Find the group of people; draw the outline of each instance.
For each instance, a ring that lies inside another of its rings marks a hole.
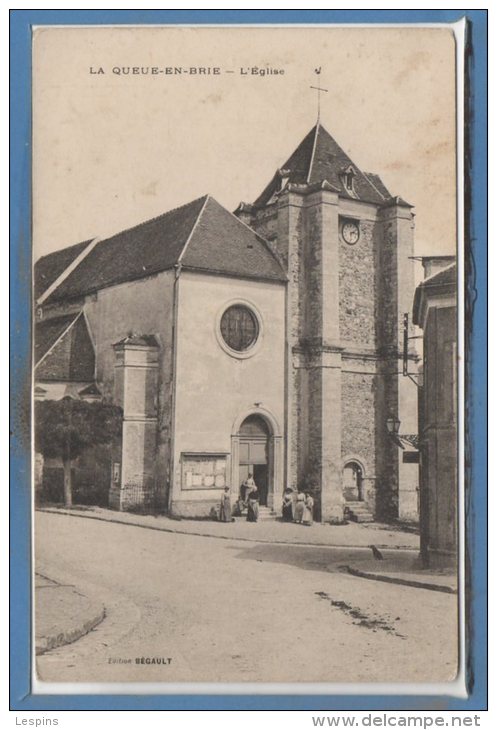
[[[298,491],[288,488],[284,492],[283,498],[282,511],[282,519],[287,522],[292,522],[309,526],[313,524],[314,500],[311,494],[307,492]]]
[[[288,488],[284,491],[282,506],[282,521],[300,524],[309,526],[313,524],[314,500],[310,493]],[[259,493],[252,474],[249,474],[247,479],[241,484],[240,495],[235,507],[237,514],[242,515],[246,508],[246,521],[251,522],[257,522],[259,515]],[[223,522],[229,522],[233,521],[230,489],[227,485],[222,496],[219,515],[219,520]]]
[[[235,506],[236,514],[241,515],[247,510],[246,520],[249,522],[257,522],[259,515],[259,493],[255,482],[251,473],[249,473],[247,479],[242,483],[240,491],[240,496]],[[230,487],[225,487],[220,506],[219,520],[223,522],[231,522],[233,518],[230,494]]]

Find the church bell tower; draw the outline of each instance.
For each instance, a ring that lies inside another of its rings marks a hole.
[[[400,462],[398,445],[392,441],[386,427],[387,418],[400,419],[404,431],[417,432],[416,389],[412,382],[402,376],[401,345],[403,312],[410,312],[414,287],[412,206],[399,197],[393,197],[377,175],[363,172],[347,155],[318,121],[252,205],[241,204],[235,214],[270,242],[288,272],[287,315],[286,484],[314,492],[322,521],[341,521],[347,512],[361,520],[417,516],[417,466]]]

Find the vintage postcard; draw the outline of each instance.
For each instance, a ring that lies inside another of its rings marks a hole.
[[[458,486],[462,341],[458,337],[458,281],[464,267],[458,218],[458,57],[465,24],[457,26],[322,27],[46,26],[33,29],[33,285],[34,679],[38,692],[124,687],[124,691],[189,691],[190,686],[284,687],[343,686],[441,687],[446,694],[464,694],[464,585],[459,558],[464,538]]]

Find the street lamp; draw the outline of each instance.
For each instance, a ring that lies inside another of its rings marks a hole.
[[[401,423],[399,419],[391,416],[386,419],[386,423],[387,431],[392,435],[396,435],[399,433],[400,423]]]

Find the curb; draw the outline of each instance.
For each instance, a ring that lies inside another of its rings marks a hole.
[[[344,566],[344,571],[353,576],[383,582],[430,590],[440,592],[457,595],[457,589],[450,586],[440,584],[430,583],[414,579],[396,577],[391,575],[368,572],[364,571],[348,566]]]
[[[63,510],[37,507],[35,511],[74,517],[78,517],[111,523],[131,526],[174,534],[179,534],[191,536],[205,537],[215,539],[258,543],[265,544],[294,545],[304,547],[366,549],[370,546],[364,545],[356,545],[345,543],[324,544],[322,543],[312,543],[301,541],[275,540],[269,540],[262,538],[253,538],[230,535],[214,535],[202,532],[195,532],[151,525],[144,524],[127,520],[112,519],[108,517],[92,514],[88,514],[84,511],[78,512],[74,510]],[[376,547],[386,550],[397,550],[418,552],[419,548],[410,546],[400,545],[391,545],[378,543]]]
[[[104,620],[106,614],[104,605],[93,604],[88,612],[91,615],[79,625],[69,629],[45,636],[35,638],[35,655],[41,655],[54,649],[74,642],[90,632],[94,628]]]

